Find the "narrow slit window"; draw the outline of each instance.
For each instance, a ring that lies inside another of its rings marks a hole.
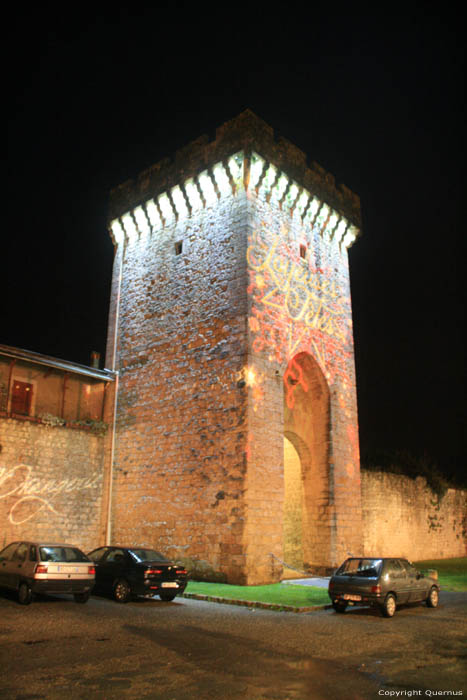
[[[181,241],[179,241],[175,243],[175,255],[179,255],[182,253],[183,247],[183,242]]]
[[[307,246],[304,244],[300,244],[300,258],[305,259],[306,257],[307,250]]]

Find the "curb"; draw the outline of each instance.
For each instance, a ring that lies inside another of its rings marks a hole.
[[[332,604],[327,604],[305,607],[298,607],[280,604],[273,604],[261,602],[231,599],[194,593],[183,593],[178,597],[181,597],[203,601],[224,604],[235,605],[244,607],[264,609],[282,612],[305,613],[331,608]]]

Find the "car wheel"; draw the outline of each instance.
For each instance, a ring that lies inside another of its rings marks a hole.
[[[433,585],[426,600],[427,607],[434,608],[438,606],[439,596],[438,589],[434,586]]]
[[[131,589],[127,581],[123,579],[117,579],[114,585],[114,597],[117,602],[121,603],[125,603],[129,601],[131,597]]]
[[[159,595],[160,599],[165,602],[169,602],[174,600],[177,594],[172,592],[171,593],[167,592],[160,592]]]
[[[84,592],[80,593],[76,593],[74,594],[74,598],[75,602],[83,604],[87,602],[88,601],[90,596],[89,592]]]
[[[27,605],[31,603],[33,596],[32,591],[29,585],[25,582],[21,582],[18,589],[18,602],[22,605]]]
[[[347,603],[345,602],[340,601],[338,602],[334,602],[333,601],[332,606],[337,613],[345,613],[347,607]]]
[[[388,594],[382,606],[382,612],[383,616],[389,618],[393,617],[396,611],[396,600],[394,594]]]

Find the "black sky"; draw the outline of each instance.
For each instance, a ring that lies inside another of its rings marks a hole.
[[[109,190],[203,133],[214,135],[216,127],[248,107],[362,197],[363,235],[350,251],[361,443],[362,453],[382,448],[432,454],[446,472],[463,471],[466,460],[464,343],[465,311],[465,226],[462,216],[465,198],[465,36],[453,17],[414,11],[380,20],[377,15],[355,12],[333,16],[312,12],[278,22],[282,32],[271,34],[249,15],[235,29],[205,24],[203,16],[186,17],[179,3],[170,17],[159,9],[121,10],[91,16],[82,13],[70,20],[41,7],[11,19],[6,47],[8,69],[4,85],[8,121],[7,214],[4,230],[1,283],[2,327],[0,342],[86,364],[93,349],[104,355],[113,250],[105,225]],[[306,58],[306,63],[273,63],[298,56]]]

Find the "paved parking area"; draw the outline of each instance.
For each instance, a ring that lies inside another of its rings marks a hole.
[[[290,579],[281,581],[283,584],[300,585],[305,585],[323,588],[327,588],[329,583],[330,577],[316,577],[312,578]]]
[[[19,606],[12,595],[0,595],[0,667],[2,671],[0,697],[14,700],[80,698],[106,700],[125,698],[154,698],[166,700],[243,699],[250,700],[361,700],[389,696],[389,691],[448,691],[467,694],[466,679],[465,632],[467,625],[467,594],[442,593],[440,607],[432,611],[423,605],[402,608],[388,621],[373,610],[355,608],[342,616],[327,609],[300,615],[209,603],[181,598],[169,603],[142,600],[120,605],[108,599],[95,596],[85,605],[79,605],[65,597],[43,598],[26,607]]]

